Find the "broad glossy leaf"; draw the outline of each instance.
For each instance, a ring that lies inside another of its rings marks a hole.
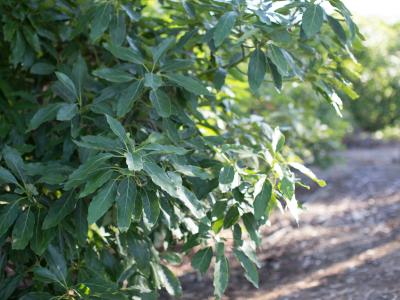
[[[259,281],[259,277],[256,265],[252,262],[250,258],[241,250],[237,249],[234,249],[234,254],[237,259],[238,260],[245,271],[245,275],[246,279],[250,282],[257,288],[258,288]]]
[[[78,94],[74,83],[73,82],[70,77],[69,77],[65,74],[61,72],[55,72],[56,75],[58,79],[66,90],[67,90],[66,93],[74,96],[74,99],[70,99],[70,101],[73,101],[78,98]]]
[[[16,179],[12,174],[11,172],[4,168],[0,166],[0,183],[9,183],[18,184],[17,180]]]
[[[219,179],[219,183],[222,184],[227,185],[232,183],[234,179],[235,169],[231,166],[225,166],[220,170]]]
[[[268,55],[272,62],[277,68],[278,72],[283,76],[287,76],[289,71],[289,65],[282,49],[272,44],[269,45],[269,50]]]
[[[257,229],[258,228],[257,224],[257,220],[255,219],[254,215],[250,213],[247,213],[242,216],[243,223],[250,237],[255,243],[258,247],[259,246],[261,241],[259,233]]]
[[[166,266],[162,265],[161,264],[160,269],[159,276],[162,284],[170,295],[179,297],[182,293],[182,288],[179,281],[175,276]]]
[[[264,183],[260,192],[256,195],[255,200],[253,204],[254,210],[254,215],[257,220],[261,219],[262,217],[266,217],[267,210],[268,204],[271,198],[272,194],[272,185],[268,179],[266,179]]]
[[[126,159],[126,163],[130,171],[141,171],[143,168],[143,160],[142,155],[136,152],[132,153],[131,152],[127,152],[125,155]]]
[[[171,81],[179,86],[183,87],[186,90],[194,94],[199,95],[211,95],[211,94],[205,86],[199,81],[187,76],[179,74],[169,73],[164,75]]]
[[[55,120],[57,113],[61,106],[61,103],[54,103],[52,104],[48,104],[48,105],[41,108],[35,113],[29,123],[29,127],[28,129],[29,131],[37,129],[40,125],[51,120]]]
[[[60,199],[52,200],[54,201],[51,205],[48,213],[43,222],[42,229],[47,229],[53,227],[57,225],[69,214],[75,209],[76,204],[78,200],[78,196],[73,192],[68,192],[63,194],[63,195]]]
[[[152,88],[150,89],[156,90],[160,87],[163,86],[163,82],[161,76],[158,75],[153,73],[146,73],[145,75],[144,82],[144,86],[147,87]]]
[[[88,69],[86,63],[84,59],[81,55],[79,55],[76,61],[73,65],[72,72],[72,78],[75,84],[78,96],[78,97],[82,97],[83,89],[87,79],[88,73]]]
[[[125,232],[129,229],[133,215],[135,206],[137,192],[136,185],[131,178],[124,178],[119,184],[117,190],[116,204],[117,210],[117,225],[121,232]]]
[[[32,74],[43,75],[49,75],[53,73],[55,69],[55,66],[51,64],[43,62],[40,62],[33,64],[30,70],[30,71]]]
[[[117,141],[119,140],[112,139],[108,137],[98,135],[96,136],[92,135],[89,135],[85,136],[81,136],[81,141],[73,141],[79,146],[85,148],[97,150],[110,151],[115,151],[123,149],[121,143]]]
[[[71,103],[71,104],[66,103],[61,105],[57,113],[56,119],[60,121],[70,121],[78,112],[78,106],[75,104]]]
[[[3,149],[3,154],[5,162],[8,168],[12,171],[15,176],[23,181],[26,181],[25,173],[24,168],[24,163],[19,152],[15,149],[6,145]]]
[[[266,71],[266,61],[265,54],[260,48],[256,48],[252,53],[250,57],[248,68],[248,79],[250,87],[253,91],[257,91],[264,79]]]
[[[229,35],[235,24],[237,16],[236,12],[231,11],[224,14],[219,20],[216,26],[215,26],[213,35],[214,41],[216,47],[219,47]]]
[[[119,138],[121,142],[125,143],[126,137],[126,132],[124,128],[120,122],[114,118],[108,115],[106,115],[106,119],[108,124],[115,135]]]
[[[129,48],[115,45],[111,44],[103,44],[104,48],[108,50],[112,55],[119,59],[133,63],[138,64],[143,64],[144,60],[141,54],[137,51],[132,48]]]
[[[26,211],[20,214],[14,226],[12,233],[12,249],[19,250],[25,249],[33,235],[33,233],[35,222],[35,216],[29,207]]]
[[[152,49],[153,57],[153,62],[156,63],[158,62],[162,55],[166,53],[166,52],[172,45],[175,41],[175,39],[174,37],[170,37],[170,38],[165,39],[158,45]]]
[[[121,96],[118,98],[117,109],[117,114],[120,118],[124,116],[132,109],[133,105],[138,98],[141,94],[143,92],[144,88],[143,80],[139,80],[135,82],[131,84],[130,84],[128,88],[122,92]]]
[[[43,209],[39,209],[37,216],[36,214],[37,217],[33,231],[33,235],[31,240],[30,243],[30,248],[38,255],[43,255],[52,239],[54,238],[57,232],[56,228],[52,228],[47,230],[42,229],[44,213]]]
[[[13,224],[17,218],[21,211],[19,206],[19,202],[16,198],[9,203],[10,204],[4,205],[3,205],[1,210],[0,211],[0,237],[7,232],[7,231]]]
[[[87,181],[88,177],[102,170],[108,169],[104,163],[113,157],[110,153],[100,153],[90,158],[78,167],[78,169],[74,170],[70,175],[67,182],[65,183],[64,188],[65,190],[69,190],[73,188],[78,186]]]
[[[233,207],[230,207],[226,214],[224,218],[224,229],[232,227],[238,221],[240,216],[238,208],[235,206],[231,206]]]
[[[119,11],[118,14],[114,15],[110,25],[110,33],[112,44],[113,45],[118,45],[118,46],[122,44],[126,37],[126,29],[125,14],[121,11]]]
[[[150,99],[158,114],[162,117],[166,118],[170,116],[172,112],[172,105],[171,101],[169,97],[166,93],[159,89],[155,90],[150,91]]]
[[[188,153],[188,150],[182,147],[178,146],[169,145],[165,145],[154,143],[150,143],[142,146],[141,149],[151,151],[152,154],[167,154],[184,155]]]
[[[291,200],[294,194],[295,189],[294,184],[291,180],[286,177],[284,177],[280,183],[280,190],[285,197],[286,199]]]
[[[320,5],[317,5],[309,3],[306,10],[303,15],[302,20],[302,28],[307,36],[309,38],[313,36],[319,32],[321,27],[323,23],[324,11]]]
[[[101,36],[107,29],[111,20],[112,12],[112,4],[110,3],[105,2],[105,3],[98,5],[96,8],[93,20],[91,23],[90,39],[94,42],[100,38]]]
[[[88,211],[88,215],[87,219],[89,224],[93,224],[103,216],[113,204],[116,199],[117,187],[116,181],[112,180],[106,184],[103,188],[101,188],[93,198],[90,203]]]
[[[131,81],[135,79],[135,77],[129,73],[126,72],[122,70],[114,68],[103,68],[93,71],[93,75],[94,75],[108,81],[116,83],[122,83]]]
[[[214,294],[219,298],[221,298],[225,291],[228,285],[229,277],[229,266],[228,259],[225,257],[224,252],[224,244],[220,242],[220,243],[217,244],[217,252],[216,261],[214,269],[214,278],[213,282],[214,288]]]
[[[206,247],[206,248],[199,250],[192,258],[191,263],[192,267],[196,269],[202,273],[204,275],[207,271],[211,262],[212,257],[213,255],[213,251],[211,247]]]
[[[149,230],[151,230],[156,223],[160,213],[160,205],[159,200],[154,192],[144,189],[140,192],[143,206],[143,219],[144,223]]]

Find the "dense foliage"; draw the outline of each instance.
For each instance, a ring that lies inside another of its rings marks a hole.
[[[357,43],[355,49],[355,54],[359,62],[362,66],[362,76],[353,78],[350,77],[354,84],[354,88],[359,95],[358,101],[349,101],[349,106],[356,125],[363,130],[368,131],[374,131],[382,129],[388,126],[392,126],[398,124],[400,113],[400,62],[399,58],[400,46],[397,36],[400,28],[400,24],[388,25],[378,21],[373,22],[369,19],[363,27],[365,32],[367,42],[365,47]]]
[[[293,170],[299,170],[323,185],[290,151],[279,128],[271,128],[263,117],[245,109],[253,99],[261,100],[268,91],[261,87],[265,81],[272,82],[277,90],[284,88],[287,81],[306,82],[339,111],[341,102],[337,94],[343,91],[351,94],[351,88],[342,77],[340,62],[351,57],[349,48],[358,32],[349,12],[339,0],[316,1],[216,1],[210,0],[178,1],[121,1],[2,0],[0,4],[2,31],[0,43],[0,188],[0,267],[0,299],[102,299],[155,299],[162,288],[172,295],[179,295],[182,287],[167,265],[180,262],[182,256],[194,252],[192,266],[205,274],[213,260],[215,296],[220,297],[227,287],[229,276],[227,253],[232,253],[243,267],[247,279],[258,287],[257,261],[254,252],[260,241],[259,230],[275,207],[289,209],[296,219],[299,206],[295,196],[295,185],[301,183]],[[232,231],[233,243],[226,232]],[[321,33],[334,32],[334,36]]]

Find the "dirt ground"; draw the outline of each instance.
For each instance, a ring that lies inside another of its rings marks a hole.
[[[260,270],[260,289],[256,289],[244,279],[240,267],[233,265],[230,271],[231,278],[225,299],[301,300],[320,299],[389,300],[400,299],[400,144],[391,144],[362,148],[354,148],[336,154],[340,163],[327,170],[316,170],[317,174],[328,181],[328,186],[309,193],[301,193],[298,198],[303,202],[306,209],[301,216],[299,227],[290,217],[276,212],[272,219],[272,226],[266,229],[258,257],[263,266]],[[209,275],[200,280],[195,272],[188,267],[182,266],[185,273],[181,278],[184,292],[184,299],[212,299],[212,282]]]

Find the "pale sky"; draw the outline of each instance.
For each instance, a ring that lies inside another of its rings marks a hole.
[[[353,14],[356,17],[378,17],[383,20],[387,22],[392,23],[400,20],[400,0],[342,0],[345,4]]]

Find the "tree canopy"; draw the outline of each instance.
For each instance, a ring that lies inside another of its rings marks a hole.
[[[222,297],[229,280],[227,253],[233,253],[252,285],[258,286],[257,263],[254,250],[260,242],[259,228],[268,222],[268,216],[274,208],[288,209],[297,220],[299,206],[295,194],[295,185],[301,184],[296,172],[302,172],[321,185],[325,184],[290,153],[280,128],[273,128],[251,109],[251,101],[269,91],[260,87],[270,81],[279,92],[287,81],[309,84],[340,112],[341,102],[338,93],[352,94],[352,88],[344,78],[341,63],[344,58],[352,58],[350,48],[359,31],[341,0],[317,1],[228,1],[206,0],[120,1],[4,0],[0,4],[1,21],[0,64],[0,266],[0,299],[112,299],[155,299],[162,288],[175,297],[182,293],[179,281],[168,267],[195,250],[191,266],[205,274],[214,259],[214,284],[216,298]],[[233,242],[220,232],[232,231]],[[245,97],[250,107],[245,110],[241,104]]]

